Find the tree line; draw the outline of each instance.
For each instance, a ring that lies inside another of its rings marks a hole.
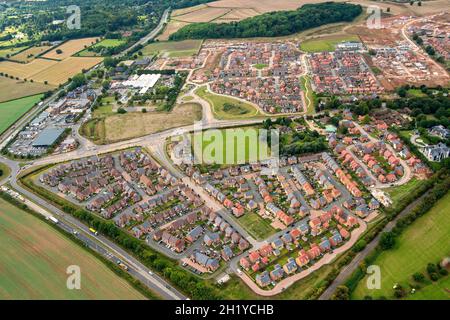
[[[318,4],[306,4],[296,10],[271,12],[245,19],[239,22],[223,23],[196,23],[185,26],[170,36],[170,40],[199,39],[210,38],[235,38],[268,37],[285,36],[326,24],[347,21],[351,21],[362,13],[362,6],[344,3],[325,2]]]

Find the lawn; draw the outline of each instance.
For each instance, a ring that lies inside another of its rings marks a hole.
[[[313,90],[312,91],[310,80],[308,76],[302,76],[300,79],[301,88],[304,93],[307,106],[306,107],[307,114],[310,115],[315,113],[316,96]]]
[[[413,295],[409,295],[407,299],[410,300],[450,300],[450,277],[449,276],[439,279],[438,281],[426,286],[418,291],[416,291]]]
[[[403,185],[389,188],[388,188],[384,190],[388,193],[392,200],[394,206],[402,202],[402,200],[406,197],[423,182],[423,181],[413,177],[410,181]]]
[[[250,212],[244,215],[237,220],[251,235],[259,240],[265,239],[275,233],[276,231],[270,224],[270,222],[266,221],[260,216],[256,213]]]
[[[389,298],[393,297],[393,285],[397,283],[401,284],[404,288],[408,288],[412,281],[411,276],[417,272],[424,272],[428,262],[436,263],[446,256],[450,254],[450,244],[449,240],[450,228],[450,192],[431,209],[431,210],[422,217],[418,219],[401,234],[397,240],[396,247],[391,250],[382,252],[372,264],[380,266],[381,270],[381,289],[377,290],[367,290],[366,283],[367,278],[363,278],[359,283],[351,298],[358,299],[362,299],[364,296],[369,295],[375,298],[382,296]],[[418,291],[417,294],[422,294],[424,298],[434,298],[434,293],[427,297],[427,292],[431,292],[431,289],[427,289],[422,292]]]
[[[0,104],[0,134],[2,133],[17,121],[21,117],[27,112],[37,103],[41,100],[42,94],[32,96],[1,103]]]
[[[301,50],[308,52],[313,52],[334,51],[335,49],[335,45],[342,42],[351,41],[360,41],[359,37],[355,35],[336,35],[334,36],[325,37],[318,39],[312,39],[304,41],[300,45]]]
[[[222,120],[232,119],[247,118],[255,117],[260,115],[259,111],[255,107],[248,103],[246,103],[231,97],[217,95],[208,91],[206,86],[198,88],[194,93],[201,98],[207,101],[212,107],[215,118]],[[236,107],[226,110],[225,108],[228,103]]]
[[[96,258],[52,228],[32,215],[23,211],[0,199],[0,249],[2,253],[0,257],[0,299],[122,299],[144,299],[143,296]],[[81,290],[69,290],[66,286],[67,277],[66,268],[72,265],[78,265],[81,270]]]
[[[10,171],[10,169],[6,164],[0,163],[0,181],[1,181],[6,177],[9,175]]]
[[[407,91],[407,95],[411,97],[425,97],[428,96],[419,89],[410,89]]]
[[[204,132],[194,134],[192,138],[193,142],[194,157],[203,164],[224,164],[228,165],[241,164],[266,159],[270,156],[270,151],[265,141],[263,142],[259,134],[258,128],[254,127],[246,127],[242,128],[234,128],[218,130],[208,130]]]
[[[197,54],[200,49],[203,40],[185,40],[183,41],[165,41],[155,42],[150,44],[146,46],[142,49],[143,54],[150,56],[156,54],[166,54],[170,57],[184,57],[191,56]]]

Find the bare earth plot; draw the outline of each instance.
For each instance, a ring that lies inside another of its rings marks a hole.
[[[17,80],[4,77],[0,77],[0,102],[12,100],[24,97],[46,92],[55,88],[53,86],[35,82],[34,83],[28,82],[30,81],[25,82],[22,80]]]
[[[124,280],[116,275],[101,262],[81,248],[35,217],[23,211],[0,199],[0,250],[2,254],[0,258],[0,299],[144,299],[144,297],[133,288]],[[68,290],[66,286],[67,275],[66,270],[69,265],[78,265],[81,270],[81,290]]]
[[[86,48],[96,43],[97,38],[93,37],[91,38],[87,38],[72,40],[66,42],[47,53],[42,57],[46,58],[51,59],[61,60],[65,59]],[[63,52],[59,54],[57,52],[59,49]]]
[[[153,133],[172,128],[190,125],[201,119],[202,115],[201,106],[197,104],[187,103],[175,107],[172,112],[141,113],[137,112],[124,114],[119,114],[108,117],[105,120],[105,137],[107,142],[111,142],[129,139]]]

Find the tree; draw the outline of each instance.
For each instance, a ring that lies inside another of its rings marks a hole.
[[[383,250],[388,250],[394,247],[396,242],[396,240],[395,235],[391,232],[385,232],[381,234],[380,241],[380,246],[382,249]]]
[[[338,286],[332,298],[332,300],[350,300],[349,289],[347,286],[343,285],[342,286]]]
[[[123,108],[119,108],[117,112],[117,113],[122,114],[124,114],[128,112]]]
[[[418,272],[416,273],[414,273],[412,277],[413,277],[413,279],[417,282],[423,282],[425,280],[425,276],[422,273]]]
[[[60,49],[57,49],[56,52],[57,54],[61,54],[64,52]]]

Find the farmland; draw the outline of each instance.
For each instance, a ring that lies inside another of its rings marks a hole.
[[[162,54],[163,55],[167,54],[169,57],[173,57],[188,56],[197,54],[203,41],[199,40],[183,40],[185,41],[169,42],[155,42],[146,46],[142,50],[143,54],[146,55]]]
[[[10,48],[0,49],[0,57],[8,57],[8,58],[13,55],[16,54],[21,51],[27,48],[25,47],[12,47],[14,48]]]
[[[40,95],[36,95],[6,102],[0,103],[0,133],[2,133],[9,127],[13,124],[24,114],[33,107],[36,103],[40,101],[42,94],[38,94]]]
[[[86,48],[94,44],[98,41],[98,38],[92,37],[94,38],[87,38],[72,40],[66,42],[55,48],[44,55],[42,57],[49,59],[61,60],[65,59]],[[58,53],[60,49],[61,53]]]
[[[4,61],[0,62],[0,72],[17,77],[21,79],[32,79],[32,76],[48,68],[57,64],[57,61],[41,59],[36,59],[31,62],[26,64],[17,63],[8,61]]]
[[[208,101],[212,108],[214,114],[217,119],[226,119],[247,118],[254,117],[260,115],[259,111],[255,107],[248,103],[243,102],[239,100],[229,97],[222,96],[211,93],[207,90],[206,86],[197,89],[195,93],[204,100]],[[232,109],[225,108],[226,104],[236,106]]]
[[[0,77],[0,103],[6,101],[18,99],[23,97],[37,94],[46,92],[54,89],[54,86],[47,85],[40,83],[35,82],[33,83],[29,81],[25,82],[21,80],[12,79],[4,77]]]
[[[67,81],[67,79],[84,70],[88,70],[102,61],[102,58],[90,57],[70,57],[58,63],[49,67],[34,75],[32,77],[35,81],[42,82],[46,81],[50,84],[54,85],[58,85]]]
[[[93,49],[99,47],[110,48],[114,48],[122,45],[126,43],[126,41],[121,39],[104,39],[99,42],[96,43],[90,47],[83,50],[77,53],[76,56],[83,57],[96,56],[100,56],[101,54],[94,51],[90,51],[90,49]]]
[[[141,295],[126,282],[117,276],[97,259],[87,253],[80,247],[70,241],[40,220],[0,199],[0,206],[2,213],[0,217],[0,247],[2,254],[0,261],[1,272],[0,279],[0,299],[144,299]],[[66,270],[69,265],[78,265],[81,270],[81,290],[68,290],[66,286],[67,275]]]
[[[192,103],[186,103],[175,107],[172,112],[146,112],[148,113],[135,112],[123,114],[116,114],[100,118],[95,118],[84,124],[81,130],[82,134],[91,139],[96,143],[102,144],[129,139],[146,135],[176,127],[190,125],[201,119],[202,115],[200,106]]]
[[[18,53],[9,58],[12,60],[22,62],[28,62],[32,60],[37,57],[37,56],[50,49],[51,47],[52,46],[48,46],[42,45],[44,46],[34,46],[25,50],[21,51]]]
[[[424,271],[428,263],[436,263],[449,254],[450,250],[450,244],[448,240],[448,236],[450,232],[450,215],[448,214],[450,206],[450,195],[448,192],[431,210],[422,217],[418,219],[403,232],[398,238],[396,247],[387,251],[383,251],[373,263],[380,266],[382,275],[381,282],[381,289],[376,291],[367,289],[366,285],[366,278],[360,281],[353,295],[354,299],[361,299],[366,295],[370,295],[374,297],[384,296],[390,298],[393,294],[392,286],[397,282],[407,289],[412,281],[411,276],[415,273]],[[422,298],[432,298],[433,295],[425,297]]]

